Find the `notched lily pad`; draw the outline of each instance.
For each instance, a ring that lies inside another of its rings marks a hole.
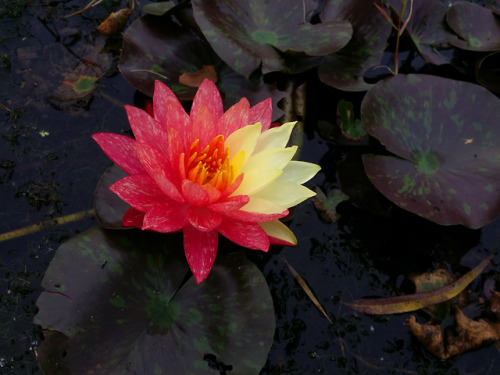
[[[323,22],[330,22],[336,20],[347,20],[352,24],[353,30],[352,38],[344,48],[333,54],[324,57],[318,68],[318,74],[321,81],[331,86],[348,91],[364,91],[370,88],[371,84],[366,83],[363,77],[368,69],[380,65],[384,51],[387,46],[387,40],[391,31],[391,27],[373,4],[373,0],[342,0],[338,1],[330,0],[326,2],[321,17]]]
[[[366,171],[371,181],[385,196],[404,209],[442,225],[462,224],[471,228],[479,228],[494,220],[500,213],[500,139],[496,136],[500,130],[500,100],[481,86],[433,76],[419,75],[399,75],[380,82],[369,91],[362,102],[361,119],[366,131],[381,141],[395,156],[377,155],[365,155],[363,159]]]
[[[56,253],[42,281],[44,290],[36,303],[40,310],[33,321],[44,329],[45,340],[36,350],[38,362],[45,374],[217,374],[205,359],[211,358],[228,366],[237,374],[258,374],[265,363],[273,338],[275,325],[272,299],[262,273],[239,252],[218,258],[207,280],[198,286],[192,277],[184,282],[189,270],[182,247],[182,236],[168,236],[134,230],[128,231],[108,231],[95,227],[63,244]]]
[[[474,3],[460,1],[452,5],[448,10],[446,16],[446,20],[448,24],[458,36],[448,38],[449,42],[456,47],[467,50],[478,51],[496,51],[500,50],[500,20],[492,11]]]
[[[194,15],[198,24],[213,48],[222,59],[237,72],[248,77],[262,65],[262,73],[285,70],[285,64],[282,56],[276,49],[282,52],[292,51],[305,53],[310,56],[318,56],[330,54],[341,49],[350,39],[352,35],[352,28],[349,22],[345,20],[338,20],[317,24],[310,24],[308,18],[315,9],[317,5],[315,1],[307,0],[276,0],[271,2],[263,0],[252,1],[234,0],[192,0]]]

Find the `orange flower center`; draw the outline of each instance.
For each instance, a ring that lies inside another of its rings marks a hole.
[[[199,139],[195,140],[191,145],[187,157],[183,153],[181,156],[181,168],[184,167],[185,177],[190,180],[201,185],[210,184],[221,191],[225,190],[234,180],[233,171],[230,161],[228,148],[224,145],[224,136],[218,135],[202,150],[199,149]]]

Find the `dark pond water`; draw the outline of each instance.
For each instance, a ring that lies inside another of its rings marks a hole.
[[[134,103],[135,91],[120,75],[117,68],[121,38],[103,38],[93,28],[111,11],[120,7],[120,2],[110,0],[83,15],[70,18],[63,17],[81,8],[86,1],[0,0],[0,200],[0,235],[41,222],[47,224],[33,233],[0,242],[0,374],[40,374],[33,350],[44,340],[40,328],[31,324],[37,309],[35,303],[41,291],[40,281],[59,244],[96,224],[96,219],[87,212],[93,208],[93,191],[100,176],[110,162],[91,139],[90,135],[101,130],[127,134],[129,127],[122,105]],[[310,200],[297,208],[290,224],[300,241],[296,248],[277,248],[268,253],[248,253],[266,275],[275,302],[277,330],[264,374],[499,374],[500,348],[495,344],[442,362],[425,352],[404,325],[409,314],[375,317],[354,312],[340,302],[368,296],[391,296],[406,288],[408,274],[423,272],[441,265],[459,273],[464,273],[488,255],[499,253],[500,221],[496,220],[481,230],[470,230],[460,227],[444,228],[397,210],[387,219],[371,215],[348,202],[338,207],[342,217],[336,224],[328,224],[319,217]],[[311,131],[305,141],[302,158],[320,164],[323,170],[308,186],[320,185],[325,189],[336,187],[336,161],[344,151]],[[64,81],[74,81],[75,74],[91,68],[102,76],[91,95],[76,98]],[[333,321],[333,326],[321,315],[291,275],[285,260],[289,262],[308,283]],[[79,220],[60,226],[51,225],[53,219],[76,213],[82,215]],[[487,273],[472,284],[472,289],[480,293]],[[419,322],[426,322],[426,314],[416,313]],[[82,58],[96,63],[82,67]],[[316,118],[312,116],[310,129],[316,129]],[[472,317],[477,312],[472,308],[467,311]]]

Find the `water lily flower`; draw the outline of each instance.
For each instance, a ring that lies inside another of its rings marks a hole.
[[[205,80],[197,90],[189,116],[185,111],[173,92],[161,82],[156,81],[153,99],[153,114],[132,106],[125,107],[135,139],[112,133],[96,133],[93,137],[105,153],[129,175],[113,184],[110,189],[131,206],[123,217],[122,225],[164,233],[182,231],[186,258],[198,284],[208,276],[216,256],[219,233],[242,247],[267,251],[271,244],[296,245],[297,241],[291,230],[278,220],[288,214],[287,209],[316,194],[301,184],[312,178],[321,168],[315,164],[291,160],[296,151],[296,146],[286,147],[294,124],[288,123],[270,129],[272,114],[271,98],[251,107],[246,97],[224,112],[220,94],[214,82]]]

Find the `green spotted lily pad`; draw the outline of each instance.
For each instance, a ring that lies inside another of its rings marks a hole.
[[[43,327],[45,338],[41,346],[36,349],[38,361],[44,374],[220,374],[215,368],[223,368],[237,374],[258,374],[265,363],[273,338],[275,325],[273,305],[269,290],[262,273],[239,252],[219,257],[206,281],[197,286],[189,271],[184,255],[181,236],[173,235],[168,236],[134,230],[126,231],[111,231],[95,227],[63,244],[56,253],[42,281],[43,291],[37,302],[39,310],[33,321]]]
[[[303,53],[309,56],[322,56],[338,51],[347,44],[352,34],[352,28],[349,22],[345,20],[337,20],[315,24],[309,22],[310,17],[317,7],[317,2],[312,0],[276,0],[272,1],[262,0],[249,1],[245,0],[193,0],[192,3],[195,19],[212,47],[223,60],[237,72],[248,77],[261,66],[263,73],[286,70],[282,54],[288,51],[295,53]]]
[[[324,57],[318,68],[318,74],[321,81],[331,86],[348,91],[364,91],[369,89],[372,85],[365,82],[363,76],[368,69],[379,66],[391,31],[391,26],[374,5],[372,0],[327,0],[320,18],[325,22],[332,22],[336,20],[347,20],[352,24],[353,30],[352,38],[346,46],[336,53]]]
[[[451,28],[457,35],[449,39],[449,42],[456,47],[467,50],[478,51],[496,51],[500,50],[500,22],[499,17],[490,10],[474,3],[460,1],[452,5],[449,9],[446,15],[446,21]]]
[[[427,75],[399,75],[380,82],[369,91],[363,100],[361,108],[361,120],[367,132],[378,139],[393,155],[363,155],[364,166],[370,180],[384,195],[401,207],[437,223],[445,225],[459,224],[478,229],[493,220],[500,214],[500,125],[500,100],[484,88],[473,84]]]
[[[441,0],[428,0],[424,1],[414,1],[412,8],[408,2],[403,16],[403,20],[410,18],[405,30],[415,47],[426,62],[438,65],[447,64],[451,62],[451,53],[446,54],[442,53],[442,49],[449,48],[447,41],[453,35],[444,27],[444,21],[447,9]],[[392,10],[393,18],[397,19],[401,10],[401,0],[389,0]]]
[[[124,41],[119,67],[122,74],[134,87],[152,98],[154,87],[154,80],[160,80],[171,88],[180,100],[192,100],[198,87],[189,87],[180,83],[178,78],[185,73],[194,73],[199,71],[205,66],[214,66],[218,77],[217,85],[223,95],[226,109],[246,96],[252,106],[267,98],[273,98],[273,121],[282,116],[283,112],[278,108],[277,103],[287,94],[263,82],[262,78],[250,81],[230,68],[214,53],[209,44],[190,28],[173,21],[168,15],[160,17],[147,15],[135,20],[124,34]]]

